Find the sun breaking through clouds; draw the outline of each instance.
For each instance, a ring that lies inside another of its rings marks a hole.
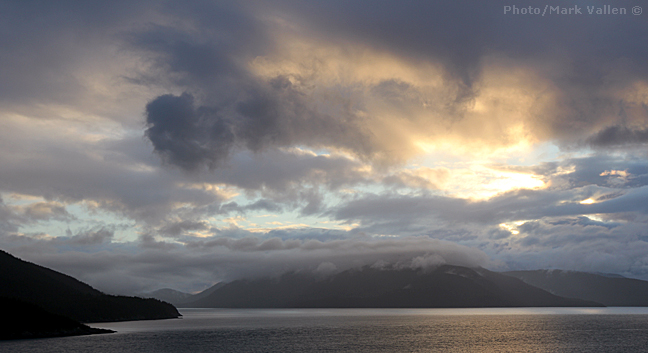
[[[617,273],[648,280],[648,53],[644,49],[648,36],[645,15],[522,16],[503,12],[506,2],[287,1],[137,1],[102,2],[2,1],[0,77],[5,84],[0,92],[0,247],[16,255],[72,275],[109,292],[129,294],[166,287],[195,292],[221,280],[291,271],[337,271],[352,267],[388,263],[411,266],[428,260],[498,269],[557,268]]]

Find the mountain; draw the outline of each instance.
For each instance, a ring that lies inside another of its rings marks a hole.
[[[467,307],[534,307],[603,306],[598,303],[575,299],[562,298],[527,284],[518,279],[489,271],[481,268],[475,269],[457,266],[444,265],[428,271],[408,269],[378,269],[367,267],[342,272],[325,278],[303,273],[287,273],[278,278],[267,278],[252,280],[239,280],[222,285],[207,296],[186,304],[186,307],[268,308],[444,308]]]
[[[107,333],[113,333],[114,331],[89,327],[74,320],[63,316],[52,314],[35,305],[11,298],[6,298],[0,297],[0,309],[3,314],[3,328],[0,332],[0,340],[54,337],[85,335]]]
[[[182,307],[186,304],[199,300],[210,295],[214,291],[224,285],[224,282],[220,282],[208,288],[203,291],[196,294],[192,294],[183,292],[168,288],[158,290],[148,293],[143,293],[141,296],[145,298],[153,298],[164,301],[168,302],[178,307]]]
[[[648,306],[648,281],[627,278],[617,275],[604,274],[557,270],[536,270],[532,271],[518,271],[504,272],[504,274],[518,278],[531,285],[541,288],[559,296],[599,302],[607,306]]]
[[[221,288],[222,287],[228,283],[223,282],[219,282],[208,288],[203,291],[189,297],[184,300],[184,304],[189,303],[200,300],[209,296],[214,292]]]
[[[80,322],[100,322],[157,319],[176,318],[180,316],[176,308],[170,304],[154,299],[107,295],[82,282],[63,274],[35,264],[21,260],[5,252],[0,250],[0,297],[12,298],[33,304],[53,314],[67,317]]]
[[[163,301],[168,302],[174,305],[177,305],[177,303],[180,303],[192,296],[192,294],[183,292],[168,288],[164,288],[155,291],[146,293],[142,293],[140,296],[144,298],[154,298]]]

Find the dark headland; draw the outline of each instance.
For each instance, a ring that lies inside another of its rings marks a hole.
[[[10,298],[0,297],[0,309],[4,315],[2,328],[4,329],[0,330],[0,340],[39,338],[56,337],[111,333],[115,331],[90,327],[77,321],[64,316],[53,314],[33,304]]]
[[[1,337],[47,337],[65,335],[99,333],[106,332],[90,328],[79,323],[162,319],[177,318],[181,315],[173,305],[156,299],[146,299],[134,297],[107,295],[86,284],[71,277],[55,271],[17,258],[0,250],[0,301],[3,307],[3,326],[9,329]]]

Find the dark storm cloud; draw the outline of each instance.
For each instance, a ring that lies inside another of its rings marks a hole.
[[[145,23],[138,27],[131,27],[128,31],[123,33],[123,38],[133,50],[142,49],[153,55],[148,57],[156,64],[154,68],[181,75],[176,77],[178,83],[199,84],[209,86],[213,85],[215,80],[244,79],[246,74],[241,62],[236,60],[242,56],[264,54],[273,44],[271,39],[265,32],[265,27],[243,2],[239,3],[197,0],[180,3],[169,2],[158,8],[159,12],[174,19],[167,24]],[[240,82],[230,81],[231,84],[240,84]]]
[[[315,42],[342,47],[358,44],[396,54],[405,61],[439,64],[445,73],[444,81],[455,95],[454,99],[437,108],[450,120],[461,120],[464,113],[484,87],[480,83],[488,60],[508,60],[550,81],[554,101],[528,121],[529,129],[541,139],[557,140],[567,146],[626,115],[633,121],[645,122],[648,117],[645,111],[630,108],[641,105],[636,102],[625,102],[621,92],[638,80],[648,77],[644,65],[648,58],[642,44],[648,37],[648,31],[639,16],[519,16],[503,13],[509,2],[402,2],[378,1],[369,6],[363,1],[292,2],[278,1],[270,3],[251,2],[243,6],[220,4],[194,3],[173,14],[198,26],[185,30],[180,27],[151,27],[143,31],[132,31],[129,38],[133,49],[150,53],[160,73],[188,92],[179,96],[163,95],[150,102],[147,108],[148,136],[157,152],[168,162],[188,170],[219,167],[235,149],[246,149],[257,152],[280,147],[304,145],[316,148],[340,148],[372,161],[393,153],[362,124],[368,123],[344,108],[331,114],[322,112],[309,101],[308,92],[295,81],[281,75],[263,78],[256,76],[244,64],[258,57],[275,55],[281,36],[272,36],[277,27],[267,18],[274,16],[294,24],[303,36]],[[369,90],[394,97],[388,89],[407,84],[393,81],[380,83]],[[644,132],[617,132],[612,135],[641,140]],[[603,144],[610,132],[593,138],[593,144]],[[537,5],[533,2],[517,2],[516,6]],[[628,107],[627,112],[619,113],[621,107]]]
[[[626,145],[636,145],[648,143],[648,129],[632,129],[625,126],[615,125],[616,126],[611,126],[604,129],[587,139],[587,142],[592,146],[597,148],[616,147]]]
[[[278,76],[266,80],[252,75],[245,66],[252,57],[269,52],[274,40],[264,33],[265,26],[249,14],[233,6],[216,5],[212,8],[203,4],[199,6],[191,6],[179,13],[190,17],[188,21],[200,24],[199,31],[184,31],[178,28],[150,27],[143,31],[132,31],[128,37],[132,50],[151,56],[159,76],[165,77],[189,91],[179,96],[161,95],[146,106],[147,127],[146,134],[156,150],[167,162],[191,171],[202,166],[213,168],[222,165],[234,148],[245,148],[256,152],[266,149],[304,144],[316,147],[332,144],[368,155],[372,153],[366,137],[350,114],[343,112],[341,116],[333,116],[317,112],[287,77]],[[217,16],[225,21],[218,21],[193,11],[204,10],[217,14],[221,8],[225,13]]]
[[[148,104],[146,108],[148,128],[145,135],[152,141],[156,151],[162,155],[168,162],[189,170],[195,169],[206,162],[212,168],[218,166],[221,161],[228,157],[232,149],[234,141],[234,134],[232,130],[232,124],[219,117],[218,112],[214,109],[195,109],[193,97],[186,93],[181,96],[163,95]]]
[[[194,106],[194,97],[186,93],[180,96],[164,95],[147,104],[147,126],[146,135],[154,145],[155,150],[169,162],[188,170],[194,170],[203,165],[213,168],[222,165],[235,147],[243,147],[255,152],[271,147],[289,147],[295,145],[305,144],[316,147],[320,145],[324,146],[330,141],[337,141],[342,146],[346,145],[357,146],[365,139],[354,124],[345,121],[347,117],[322,116],[310,110],[297,91],[292,90],[290,81],[280,77],[250,92],[248,98],[235,102],[234,106]]]
[[[510,1],[469,2],[465,1],[439,2],[408,1],[404,2],[379,1],[367,6],[365,1],[314,1],[304,2],[286,1],[281,9],[295,16],[295,20],[310,30],[312,35],[342,42],[346,41],[362,43],[395,52],[406,58],[442,63],[450,76],[460,81],[457,99],[473,97],[480,89],[477,83],[482,73],[484,60],[490,55],[503,55],[551,80],[558,90],[556,104],[549,113],[550,117],[536,116],[537,129],[549,129],[549,138],[557,137],[568,142],[599,123],[620,118],[619,111],[630,104],[613,92],[640,79],[646,80],[648,73],[644,64],[648,59],[648,52],[643,44],[648,38],[648,31],[642,16],[593,16],[589,15],[559,16],[521,16],[504,13],[504,6],[512,6]],[[547,5],[536,1],[519,1],[514,4],[519,7]],[[640,103],[636,118],[646,123],[647,115]],[[567,2],[564,6],[578,5],[586,12],[581,2]],[[588,6],[602,6],[605,2],[593,1]],[[455,119],[461,115],[460,104]],[[618,5],[629,6],[634,4],[624,2]]]
[[[504,13],[504,6],[511,6],[511,2],[500,0],[484,2],[463,1],[443,2],[428,2],[408,1],[395,3],[390,1],[376,1],[369,7],[365,1],[310,1],[306,2],[286,1],[280,3],[290,4],[281,9],[297,16],[296,21],[309,24],[313,35],[337,38],[349,37],[351,41],[362,42],[395,50],[404,56],[427,60],[439,60],[459,77],[470,83],[471,74],[478,74],[480,62],[485,55],[497,52],[504,53],[518,59],[532,62],[546,58],[558,59],[558,55],[565,55],[570,62],[566,64],[571,67],[569,79],[585,84],[602,83],[596,73],[588,70],[618,58],[630,59],[632,64],[640,64],[648,55],[640,44],[648,33],[640,17],[628,17],[600,16],[596,18],[585,16],[517,16]],[[540,6],[537,1],[518,1],[515,5],[519,7]],[[584,34],[599,40],[583,40]],[[598,0],[589,5],[604,4]]]
[[[3,2],[3,53],[0,65],[13,70],[3,70],[3,82],[11,82],[0,94],[13,102],[27,98],[43,98],[43,102],[71,103],[85,88],[72,71],[98,47],[126,48],[152,66],[141,70],[139,74],[123,73],[124,77],[152,86],[171,88],[173,92],[187,91],[187,95],[161,95],[149,102],[147,135],[156,149],[168,162],[189,170],[205,166],[217,167],[237,148],[258,151],[301,144],[317,148],[340,148],[372,160],[392,152],[364,126],[368,122],[345,110],[325,113],[312,105],[297,81],[280,76],[262,78],[251,73],[246,65],[255,58],[276,54],[277,42],[282,40],[281,30],[271,18],[279,18],[296,27],[302,36],[321,43],[340,47],[361,45],[396,54],[405,61],[434,63],[442,66],[447,84],[456,89],[454,103],[440,109],[448,114],[445,118],[460,120],[464,110],[483,87],[479,85],[486,58],[502,56],[550,80],[557,91],[555,105],[531,122],[533,131],[543,138],[572,142],[597,132],[602,134],[592,138],[592,144],[609,143],[609,137],[641,141],[646,130],[614,130],[620,106],[640,104],[625,101],[618,93],[633,82],[646,78],[645,63],[648,53],[643,49],[647,31],[640,16],[524,16],[504,15],[503,8],[509,2],[376,2],[368,7],[364,1],[298,2],[288,1],[228,3],[192,1],[181,4],[138,2],[89,3],[70,1],[55,5],[38,2]],[[391,79],[367,88],[394,97],[393,86],[401,90],[406,83]],[[627,111],[633,122],[646,122],[645,113]],[[537,5],[533,2],[518,2],[518,6]],[[168,21],[155,20],[167,16]]]
[[[457,97],[459,101],[469,92],[478,70],[479,62],[494,41],[504,40],[500,35],[507,32],[494,22],[501,11],[501,7],[494,3],[472,2],[468,5],[461,2],[420,2],[412,1],[400,2],[382,1],[374,2],[369,6],[364,1],[336,1],[324,2],[310,1],[306,2],[280,1],[283,5],[281,9],[294,16],[295,21],[305,27],[312,35],[342,42],[346,41],[360,43],[396,52],[402,56],[442,63],[448,70],[449,74],[461,82],[465,90],[460,90]]]
[[[155,150],[168,162],[187,170],[193,170],[206,166],[212,169],[222,165],[236,148],[243,148],[256,152],[272,148],[305,145],[313,147],[323,147],[329,145],[357,151],[363,156],[369,156],[374,152],[364,142],[367,138],[349,116],[328,116],[319,114],[311,110],[296,91],[292,90],[290,81],[279,77],[268,83],[262,83],[260,89],[247,92],[247,98],[223,107],[215,106],[195,106],[193,96],[187,93],[180,96],[165,95],[157,98],[147,105],[147,126],[146,135],[153,144]]]

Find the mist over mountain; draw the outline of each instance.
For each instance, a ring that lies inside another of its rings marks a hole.
[[[53,314],[67,317],[80,322],[100,322],[176,318],[180,316],[176,308],[170,304],[154,299],[107,295],[82,282],[63,274],[35,264],[21,260],[3,251],[0,251],[0,297],[12,298],[35,305]]]
[[[533,271],[512,271],[503,273],[517,278],[529,284],[543,289],[559,296],[599,302],[607,306],[648,306],[648,281],[628,278],[619,275],[571,271],[557,270],[535,270]]]
[[[345,271],[327,276],[296,272],[287,273],[279,277],[248,280],[238,280],[223,285],[215,289],[208,295],[183,305],[187,307],[260,308],[447,308],[472,307],[557,307],[580,306],[603,306],[593,301],[563,298],[527,284],[516,278],[489,271],[482,268],[471,268],[449,265],[441,265],[434,268],[423,269],[403,268],[382,268],[364,267]]]

